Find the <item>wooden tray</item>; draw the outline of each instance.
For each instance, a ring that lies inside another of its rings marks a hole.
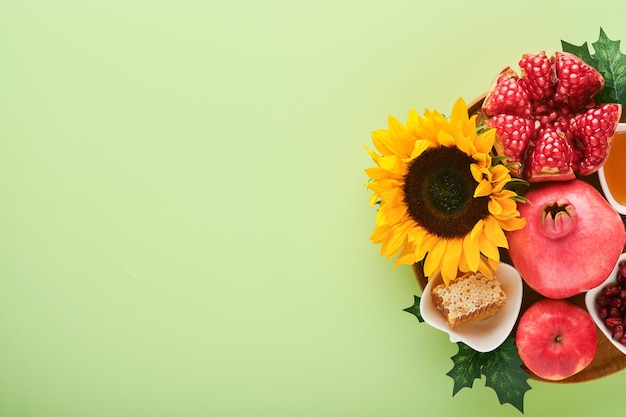
[[[534,374],[525,367],[523,367],[532,379],[555,383],[571,383],[588,381],[600,378],[617,372],[626,368],[626,356],[617,349],[606,337],[598,327],[596,330],[598,342],[596,355],[592,362],[584,369],[580,372],[570,377],[560,381],[549,381],[541,378]],[[524,293],[520,315],[531,305],[535,302],[544,297],[533,290],[524,282]],[[423,265],[421,262],[413,265],[413,269],[421,289],[425,288],[427,280],[423,272]],[[470,115],[476,114],[480,114],[480,110],[485,94],[468,104],[468,111]],[[602,193],[597,174],[593,174],[579,178],[591,184]],[[567,299],[569,301],[585,309],[584,297],[584,293]],[[506,250],[502,248],[500,251],[501,261],[512,265],[512,262]],[[516,326],[511,333],[515,335]],[[622,220],[626,222],[623,215]]]

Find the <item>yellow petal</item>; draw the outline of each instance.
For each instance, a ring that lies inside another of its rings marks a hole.
[[[388,156],[384,156],[380,158],[376,161],[380,169],[383,170],[381,178],[388,177],[396,178],[398,179],[403,178],[407,171],[407,165],[405,161],[395,155],[390,155]],[[378,179],[379,178],[371,177],[374,179]]]
[[[485,171],[484,173],[484,168],[479,167],[477,164],[473,163],[471,164],[470,165],[470,170],[474,179],[476,182],[480,182],[483,178]]]
[[[431,142],[427,140],[416,140],[415,143],[414,148],[410,155],[410,158],[413,159],[420,155],[427,149],[432,146]]]
[[[402,249],[407,240],[407,229],[412,225],[408,222],[404,222],[396,226],[391,228],[392,229],[383,243],[381,249],[381,255],[386,254],[389,258],[393,256]]]
[[[470,271],[477,271],[479,265],[480,259],[480,249],[477,240],[472,239],[471,234],[469,234],[464,237],[463,242],[463,256],[466,262],[467,266]]]
[[[392,226],[387,224],[383,224],[385,225],[377,226],[370,237],[371,241],[374,243],[382,243],[387,237],[391,230]]]
[[[500,225],[503,230],[508,231],[512,231],[519,230],[525,227],[526,223],[526,219],[524,218],[518,218],[515,217],[504,220],[499,220]]]
[[[456,141],[455,137],[444,131],[440,131],[438,134],[437,138],[440,145],[447,147],[451,147],[455,145]]]
[[[472,155],[474,151],[472,148],[473,148],[471,139],[467,137],[463,134],[460,134],[456,139],[456,145],[458,149],[459,149],[466,154],[470,156]]]
[[[478,270],[482,273],[487,277],[491,279],[493,278],[493,272],[491,268],[484,258],[481,258],[480,264]]]
[[[394,117],[389,115],[388,120],[388,125],[391,136],[399,138],[402,138],[407,136],[407,132],[404,125],[400,122]]]
[[[488,203],[488,209],[490,213],[497,215],[501,214],[503,211],[503,209],[498,200],[492,196],[491,196]]]
[[[448,240],[446,250],[441,265],[441,272],[443,280],[447,284],[456,278],[459,267],[459,260],[461,256],[463,248],[463,239],[452,239]]]
[[[421,238],[416,237],[414,241],[415,245],[415,253],[416,259],[420,260],[424,258],[428,252],[432,250],[434,243],[439,239],[435,236],[429,233],[423,228],[419,227],[411,230],[417,235],[422,235]]]
[[[479,234],[478,243],[482,254],[489,258],[496,259],[499,261],[500,257],[499,251],[496,245],[489,239],[486,237],[485,233]]]
[[[389,147],[392,142],[389,131],[385,130],[377,130],[371,133],[371,138],[373,143],[377,150],[383,155],[392,155],[393,153]]]
[[[484,179],[479,182],[474,192],[474,198],[479,197],[487,196],[491,194],[492,188],[491,183],[487,180]]]
[[[470,233],[470,237],[473,241],[477,241],[478,237],[482,233],[484,226],[484,220],[482,219],[475,224]]]
[[[418,261],[415,257],[414,251],[415,247],[412,243],[408,242],[405,246],[400,254],[394,264],[394,268],[402,264],[412,265]]]
[[[499,222],[492,216],[488,216],[485,220],[485,225],[484,232],[487,238],[493,242],[496,246],[504,248],[508,248],[508,243],[505,235],[500,226]]]
[[[456,100],[453,106],[451,113],[451,120],[469,120],[469,117],[466,103],[462,97],[461,97]]]
[[[425,276],[431,277],[436,270],[440,267],[443,256],[446,250],[447,244],[447,240],[439,238],[435,242],[430,252],[427,254],[425,263],[424,264],[424,272]]]
[[[478,135],[476,141],[476,145],[477,151],[483,153],[488,154],[492,149],[495,141],[495,137],[496,129],[490,129]]]

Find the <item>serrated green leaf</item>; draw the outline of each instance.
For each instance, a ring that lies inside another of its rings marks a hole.
[[[523,401],[525,393],[532,388],[528,383],[529,375],[521,369],[522,362],[518,354],[513,337],[508,337],[502,345],[490,352],[478,352],[463,343],[456,343],[459,347],[458,353],[451,358],[454,364],[453,368],[446,374],[454,380],[453,396],[460,390],[466,387],[471,388],[475,380],[483,375],[487,378],[485,385],[495,391],[501,404],[509,403],[523,413]]]
[[[407,308],[403,310],[415,316],[419,322],[424,322],[420,310],[420,301],[421,301],[420,297],[416,296],[414,296],[414,303],[412,306]]]
[[[509,403],[523,413],[523,401],[525,393],[532,388],[528,383],[529,375],[524,372],[521,368],[522,362],[518,354],[513,338],[509,337],[499,348],[486,354],[483,362],[482,373],[486,378],[485,385],[493,389],[496,393],[501,404]]]
[[[595,51],[593,58],[597,60],[597,69],[605,77],[605,87],[609,87],[613,89],[611,96],[614,100],[622,104],[626,104],[626,55],[622,54],[620,48],[620,40],[610,40],[601,27],[598,41],[592,43]]]
[[[579,46],[572,44],[562,40],[561,43],[563,51],[573,54],[580,58],[585,62],[593,67],[597,69],[597,60],[593,58],[590,52],[587,42],[585,42]]]
[[[465,387],[472,388],[474,380],[481,377],[481,369],[483,365],[481,354],[463,343],[459,342],[457,344],[459,348],[458,353],[451,357],[454,364],[453,368],[446,374],[452,378],[454,382],[453,392],[453,396]]]

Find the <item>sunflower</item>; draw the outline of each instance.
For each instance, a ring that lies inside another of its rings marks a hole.
[[[491,150],[495,140],[495,129],[480,130],[476,126],[476,116],[469,117],[465,100],[459,99],[454,105],[449,119],[436,111],[425,110],[424,117],[420,117],[415,110],[411,110],[405,126],[393,117],[388,118],[388,129],[373,132],[372,141],[378,153],[366,147],[377,167],[365,169],[371,180],[366,185],[373,193],[369,204],[379,204],[376,220],[376,226],[371,238],[374,243],[381,244],[381,253],[389,259],[397,255],[395,266],[423,261],[424,275],[430,278],[440,271],[445,284],[449,284],[460,273],[480,271],[491,278],[500,261],[499,248],[508,248],[505,232],[522,228],[526,224],[517,209],[518,194],[506,187],[512,180],[509,168],[492,158]]]

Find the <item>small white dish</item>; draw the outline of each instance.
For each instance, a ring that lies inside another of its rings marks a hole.
[[[607,183],[605,174],[604,167],[601,167],[598,171],[598,176],[601,188],[606,199],[612,207],[614,207],[616,211],[622,215],[626,215],[626,205],[620,204],[614,197],[611,193],[610,189]],[[626,131],[626,123],[618,123],[616,130],[616,132],[622,132]]]
[[[588,311],[592,317],[596,325],[603,333],[610,342],[619,350],[626,355],[626,346],[616,341],[612,337],[612,332],[603,322],[603,321],[599,315],[599,309],[596,304],[596,299],[600,294],[603,288],[609,285],[617,282],[617,273],[620,263],[626,260],[626,253],[622,253],[611,273],[602,284],[588,291],[585,296],[585,304]]]
[[[495,275],[500,282],[507,297],[506,303],[500,311],[494,315],[483,320],[461,325],[453,329],[449,327],[444,317],[434,304],[431,294],[432,287],[442,282],[440,273],[433,277],[424,288],[420,305],[420,312],[425,322],[433,327],[448,333],[451,342],[462,342],[478,352],[488,352],[494,350],[503,343],[510,334],[517,320],[521,306],[523,293],[523,285],[521,276],[514,267],[505,263],[500,263]]]

